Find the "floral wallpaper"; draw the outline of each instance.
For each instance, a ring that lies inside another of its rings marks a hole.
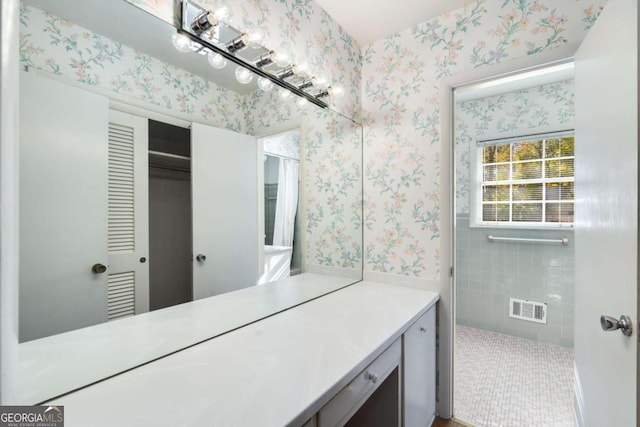
[[[343,89],[341,96],[333,99],[332,108],[339,112],[357,120],[359,116],[361,103],[361,54],[360,49],[351,36],[344,31],[314,0],[236,0],[226,2],[230,9],[229,23],[239,29],[259,29],[264,36],[264,46],[276,51],[287,53],[295,64],[306,63],[316,77],[326,78],[331,85]],[[174,9],[174,0],[126,0],[174,25],[180,25]],[[217,0],[198,0],[202,6],[214,8]]]
[[[365,167],[364,225],[365,229],[365,269],[420,277],[439,281],[440,220],[439,197],[440,166],[439,101],[440,82],[442,78],[511,59],[535,54],[567,44],[577,47],[597,17],[606,0],[476,0],[469,5],[414,26],[363,48],[362,114],[365,125],[364,151]]]
[[[309,108],[302,126],[304,148],[303,167],[306,238],[307,236],[306,255],[309,264],[362,270],[362,128],[350,120],[327,109]]]
[[[242,133],[263,135],[272,130],[276,133],[282,131],[282,126],[301,126],[304,184],[301,195],[307,200],[305,224],[306,236],[306,255],[308,264],[361,269],[362,262],[362,233],[360,221],[361,185],[361,126],[331,110],[318,108],[310,104],[301,107],[292,96],[284,102],[276,90],[269,92],[256,91],[244,96],[114,41],[33,7],[21,3],[20,16],[20,57],[21,65],[96,87],[107,92],[137,99],[184,114],[211,125]]]
[[[484,98],[470,100],[456,103],[455,110],[456,174],[456,213],[469,213],[470,160],[473,154],[476,140],[506,134],[510,136],[531,134],[538,130],[547,130],[552,129],[561,130],[573,128],[575,115],[573,79]]]

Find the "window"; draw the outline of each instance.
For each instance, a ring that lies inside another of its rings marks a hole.
[[[574,219],[574,133],[565,133],[559,134],[551,134],[530,138],[509,138],[508,142],[486,141],[478,143],[476,170],[477,181],[475,198],[473,202],[475,225],[548,226],[572,226]]]

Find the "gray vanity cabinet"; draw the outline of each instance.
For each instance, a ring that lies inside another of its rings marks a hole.
[[[432,307],[411,326],[403,335],[403,377],[404,399],[403,413],[404,427],[423,427],[431,425],[435,417],[436,389],[436,370],[435,307]]]

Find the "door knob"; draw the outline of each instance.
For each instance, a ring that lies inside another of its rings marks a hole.
[[[105,265],[98,263],[97,263],[92,266],[91,271],[96,274],[101,274],[105,272],[106,272],[107,268]]]
[[[203,254],[199,254],[196,256],[196,260],[199,262],[203,262],[206,261],[206,256]]]
[[[601,326],[604,331],[614,331],[620,329],[622,333],[626,336],[631,336],[633,331],[632,322],[629,316],[625,315],[621,315],[619,320],[614,318],[610,316],[602,315],[600,319]]]

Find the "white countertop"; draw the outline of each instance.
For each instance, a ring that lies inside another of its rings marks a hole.
[[[243,326],[341,288],[357,281],[351,278],[306,273],[274,282],[248,288],[166,308],[20,344],[19,349],[14,401],[18,404],[35,404],[63,394],[134,367]]]
[[[422,314],[439,299],[435,292],[368,282],[361,282],[135,369],[50,402],[65,406],[66,426],[246,426],[277,427],[302,424],[372,361]]]

